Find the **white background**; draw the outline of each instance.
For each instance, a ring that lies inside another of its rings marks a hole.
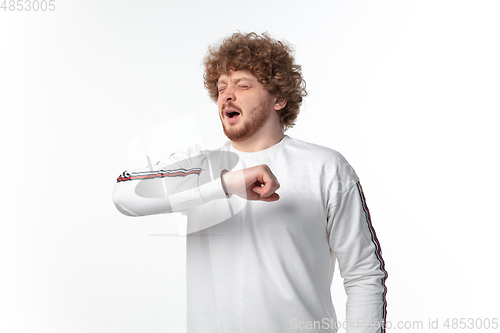
[[[388,319],[394,326],[400,321],[422,321],[427,328],[429,318],[443,324],[446,318],[500,318],[498,275],[499,233],[498,194],[500,162],[498,124],[500,81],[500,3],[496,1],[406,1],[262,1],[240,2],[214,1],[55,1],[55,12],[22,12],[0,11],[0,129],[2,190],[0,217],[0,332],[182,332],[184,328],[183,238],[175,236],[175,219],[171,216],[131,218],[120,215],[110,200],[116,177],[127,168],[127,144],[141,132],[186,114],[194,114],[205,147],[215,148],[225,141],[217,113],[202,84],[202,60],[209,45],[238,30],[264,32],[295,45],[297,62],[302,64],[309,93],[295,127],[287,135],[334,148],[346,157],[359,174],[388,269]],[[338,275],[332,288],[339,320],[345,319],[343,285]],[[165,147],[186,133],[165,133]],[[428,329],[393,329],[399,332],[422,332]]]

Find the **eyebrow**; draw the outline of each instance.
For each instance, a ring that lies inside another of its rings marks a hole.
[[[234,83],[236,84],[240,82],[241,81],[248,80],[246,81],[251,81],[251,79],[247,77],[243,76],[244,77],[239,77],[233,80]],[[221,80],[219,79],[217,83],[218,86],[222,84],[227,84],[227,81],[223,79]]]

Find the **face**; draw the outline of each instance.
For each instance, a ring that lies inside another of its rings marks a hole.
[[[221,75],[218,81],[218,89],[219,93],[218,100],[219,115],[223,126],[224,132],[231,141],[241,142],[251,138],[259,129],[263,127],[273,110],[274,100],[264,87],[251,72],[244,70],[239,71],[231,71],[227,74]]]

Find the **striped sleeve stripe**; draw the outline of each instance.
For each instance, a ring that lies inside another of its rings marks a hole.
[[[119,176],[116,182],[121,182],[131,180],[136,180],[149,179],[171,177],[184,177],[193,174],[199,175],[201,171],[201,168],[195,168],[191,169],[187,169],[165,170],[152,171],[136,172],[132,172],[130,173],[126,171]]]
[[[375,252],[380,264],[380,270],[384,273],[384,277],[381,279],[381,283],[384,289],[383,296],[382,294],[383,300],[383,315],[384,323],[381,328],[381,333],[385,332],[386,321],[387,307],[386,297],[387,289],[385,284],[385,280],[387,279],[388,274],[385,268],[385,263],[382,257],[381,252],[381,247],[376,235],[375,231],[372,225],[370,213],[367,206],[366,201],[360,182],[358,180],[357,185],[358,191],[361,199],[366,218],[367,223],[370,231],[372,240],[375,246]]]

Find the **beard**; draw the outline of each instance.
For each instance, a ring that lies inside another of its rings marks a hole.
[[[237,124],[225,124],[223,118],[221,120],[223,126],[224,134],[232,141],[239,142],[244,141],[252,137],[266,122],[270,115],[270,109],[271,99],[266,99],[257,106],[245,113],[244,118],[241,109],[230,103],[224,103],[220,111],[223,115],[223,110],[227,107],[234,108],[240,112],[240,118]]]

